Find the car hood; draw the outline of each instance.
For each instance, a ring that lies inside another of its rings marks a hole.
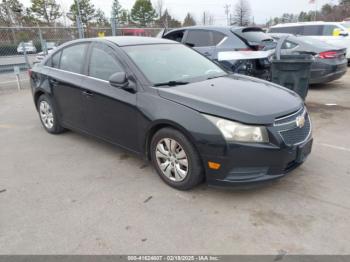
[[[283,87],[264,81],[250,77],[239,75],[232,75],[214,79],[166,88],[159,88],[158,92],[161,97],[186,106],[203,113],[217,116],[248,124],[261,124],[265,125],[272,124],[275,118],[287,115],[296,111],[303,106],[303,102],[297,94]]]

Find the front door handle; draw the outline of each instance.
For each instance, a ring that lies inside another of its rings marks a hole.
[[[204,55],[206,56],[210,56],[212,55],[208,52],[204,52]]]
[[[90,97],[94,95],[93,94],[91,91],[85,90],[81,92],[83,93],[82,94],[85,96],[86,96]]]

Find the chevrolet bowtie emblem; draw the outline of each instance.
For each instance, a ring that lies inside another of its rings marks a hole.
[[[296,123],[297,127],[302,128],[305,124],[305,117],[303,116],[298,116],[296,119]]]

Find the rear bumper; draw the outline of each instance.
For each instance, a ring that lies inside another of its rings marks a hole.
[[[278,148],[276,147],[251,146],[247,147],[232,146],[228,151],[227,157],[222,157],[208,156],[203,159],[206,161],[216,161],[221,164],[220,170],[215,171],[207,168],[207,183],[213,186],[228,187],[249,186],[279,179],[285,176],[298,167],[304,162],[311,151],[313,139],[310,137],[304,143],[296,146]]]
[[[325,83],[336,80],[340,78],[347,72],[347,68],[348,64],[347,60],[342,61],[344,62],[334,65],[322,63],[317,63],[317,62],[313,64],[311,70],[309,83],[312,84],[316,84]]]

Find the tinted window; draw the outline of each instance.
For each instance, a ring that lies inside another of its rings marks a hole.
[[[214,31],[212,32],[213,38],[213,45],[216,45],[220,43],[226,36],[225,34],[218,32],[214,32]]]
[[[301,34],[302,28],[301,26],[291,26],[289,27],[277,27],[271,28],[269,29],[269,33],[283,33],[294,34],[296,35]]]
[[[315,36],[322,35],[322,32],[323,26],[319,25],[306,25],[308,26],[303,26],[303,28],[302,35],[311,36]]]
[[[213,45],[211,39],[211,32],[206,30],[190,30],[188,33],[186,40],[186,43],[193,45],[195,47],[211,46]]]
[[[241,31],[241,32],[237,30],[238,31],[233,31],[242,38],[249,42],[259,43],[265,40],[272,40],[272,38],[264,32],[262,30],[252,29],[248,29]]]
[[[89,75],[96,78],[108,81],[110,76],[115,73],[118,72],[123,72],[122,66],[115,60],[112,53],[97,47],[93,47],[91,54],[89,69]]]
[[[323,31],[322,35],[327,36],[331,36],[336,35],[339,31],[340,33],[341,29],[334,25],[326,25],[324,26],[323,27]]]
[[[168,34],[164,36],[164,38],[172,40],[179,42],[181,42],[184,34],[184,30],[179,30],[181,31],[176,31]]]
[[[198,79],[203,80],[212,77],[226,75],[224,71],[214,63],[208,59],[189,48],[183,45],[177,44],[157,44],[153,45],[140,45],[123,47],[124,50],[149,80],[151,83],[159,83],[171,81],[189,81],[193,79]]]
[[[52,56],[52,60],[50,61],[52,61],[51,66],[55,68],[59,68],[59,64],[61,53],[62,52],[58,52],[56,53]]]
[[[84,62],[84,57],[85,51],[87,44],[77,44],[63,49],[60,62],[60,69],[68,71],[77,73],[81,73],[82,66]]]

